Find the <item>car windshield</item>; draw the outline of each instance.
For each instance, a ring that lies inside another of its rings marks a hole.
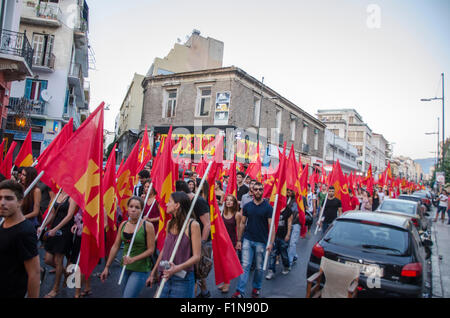
[[[416,213],[416,206],[415,204],[411,204],[408,202],[404,202],[393,200],[391,201],[385,201],[380,205],[379,210],[385,211],[389,211],[405,213],[411,215],[415,215]]]
[[[328,243],[366,250],[370,250],[372,252],[391,255],[405,255],[408,248],[408,232],[388,226],[380,225],[375,225],[351,221],[340,221],[336,221],[336,222],[332,228],[327,233],[324,239]]]

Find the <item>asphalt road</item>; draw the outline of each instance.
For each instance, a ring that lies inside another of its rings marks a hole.
[[[318,232],[314,237],[314,226],[304,239],[300,238],[297,245],[297,250],[299,257],[297,263],[293,266],[291,271],[286,275],[281,275],[282,265],[277,265],[275,277],[271,280],[266,280],[264,277],[261,292],[261,298],[301,298],[305,297],[306,291],[306,270],[310,255],[313,245],[322,237],[322,232]],[[92,295],[86,298],[121,298],[121,287],[118,283],[121,268],[119,262],[113,262],[110,268],[110,275],[105,283],[102,283],[96,274],[102,272],[105,264],[102,259],[102,263],[95,268],[91,279]],[[239,279],[234,279],[231,283],[229,292],[224,294],[215,286],[214,272],[213,268],[207,279],[207,285],[213,298],[230,298],[234,292]],[[43,263],[43,258],[45,251],[42,247],[38,249],[41,256],[41,266],[47,267],[47,273],[41,286],[40,294],[42,298],[52,289],[55,275],[48,272],[50,267]],[[57,298],[71,298],[75,295],[75,290],[67,287],[61,288]],[[156,292],[156,286],[151,287],[153,288],[145,287],[140,294],[140,298],[152,298]],[[251,295],[253,274],[253,271],[249,281],[246,295]],[[122,249],[120,250],[117,259],[121,256]]]

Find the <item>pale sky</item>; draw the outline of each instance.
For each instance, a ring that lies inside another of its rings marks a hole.
[[[445,77],[445,96],[450,95],[450,0],[295,0],[291,1],[241,0],[216,1],[212,0],[126,0],[88,0],[90,11],[90,26],[89,41],[95,56],[96,70],[90,70],[91,94],[91,111],[103,101],[111,107],[105,114],[105,129],[114,130],[114,121],[134,73],[146,74],[155,57],[164,58],[179,38],[184,42],[193,29],[198,29],[204,37],[211,37],[224,42],[223,67],[235,65],[259,80],[264,76],[264,83],[315,117],[318,109],[355,108],[373,131],[382,134],[388,141],[394,143],[394,155],[405,155],[413,159],[436,157],[437,135],[427,136],[424,132],[436,132],[438,116],[442,135],[442,101],[420,102],[421,98],[442,97],[441,72]],[[448,97],[446,98],[445,135],[450,136]]]

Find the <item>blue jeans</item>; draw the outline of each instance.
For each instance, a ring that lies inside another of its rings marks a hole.
[[[294,224],[292,227],[291,236],[288,249],[288,257],[290,266],[292,265],[294,257],[298,258],[298,255],[296,249],[297,243],[300,235],[300,231],[301,227],[300,224]]]
[[[253,281],[253,288],[260,289],[262,285],[263,271],[263,264],[266,247],[266,243],[255,242],[245,239],[244,240],[242,246],[242,262],[243,274],[239,277],[239,281],[237,287],[237,291],[244,295],[246,288],[252,263],[254,258],[256,259],[256,266]]]
[[[275,267],[276,263],[276,255],[280,255],[282,260],[283,266],[287,269],[290,265],[288,257],[288,249],[289,243],[287,242],[283,239],[276,237],[274,243],[273,249],[270,255],[270,258],[269,269],[276,273]]]
[[[165,284],[160,296],[160,298],[194,298],[195,294],[195,283],[194,272],[187,272],[185,278],[180,278],[176,276],[171,276],[169,280]]]
[[[148,272],[140,272],[125,270],[123,279],[122,284],[122,298],[137,298],[142,290],[145,286],[147,278],[148,278],[149,274]]]

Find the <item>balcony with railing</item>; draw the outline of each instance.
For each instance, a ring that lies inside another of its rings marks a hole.
[[[9,98],[8,113],[13,114],[17,114],[22,113],[36,115],[46,115],[46,109],[44,101],[36,100],[31,100],[24,97],[21,98],[11,97]]]
[[[27,38],[26,33],[23,33],[0,29],[0,60],[2,63],[6,82],[7,81],[21,80],[28,76],[32,76],[31,67],[32,66],[33,50]]]
[[[56,58],[54,54],[51,52],[36,51],[38,52],[34,52],[33,59],[33,69],[43,72],[54,72],[55,62]]]
[[[35,25],[42,25],[52,27],[59,27],[62,25],[61,20],[62,16],[62,12],[59,6],[59,3],[55,3],[43,1],[33,0],[24,0],[23,5],[21,18],[21,22],[27,23]]]
[[[84,78],[81,64],[77,63],[71,63],[68,76],[69,84],[73,85],[75,88],[75,94],[79,100],[84,102]],[[82,104],[78,105],[76,106],[82,106],[80,105]]]

